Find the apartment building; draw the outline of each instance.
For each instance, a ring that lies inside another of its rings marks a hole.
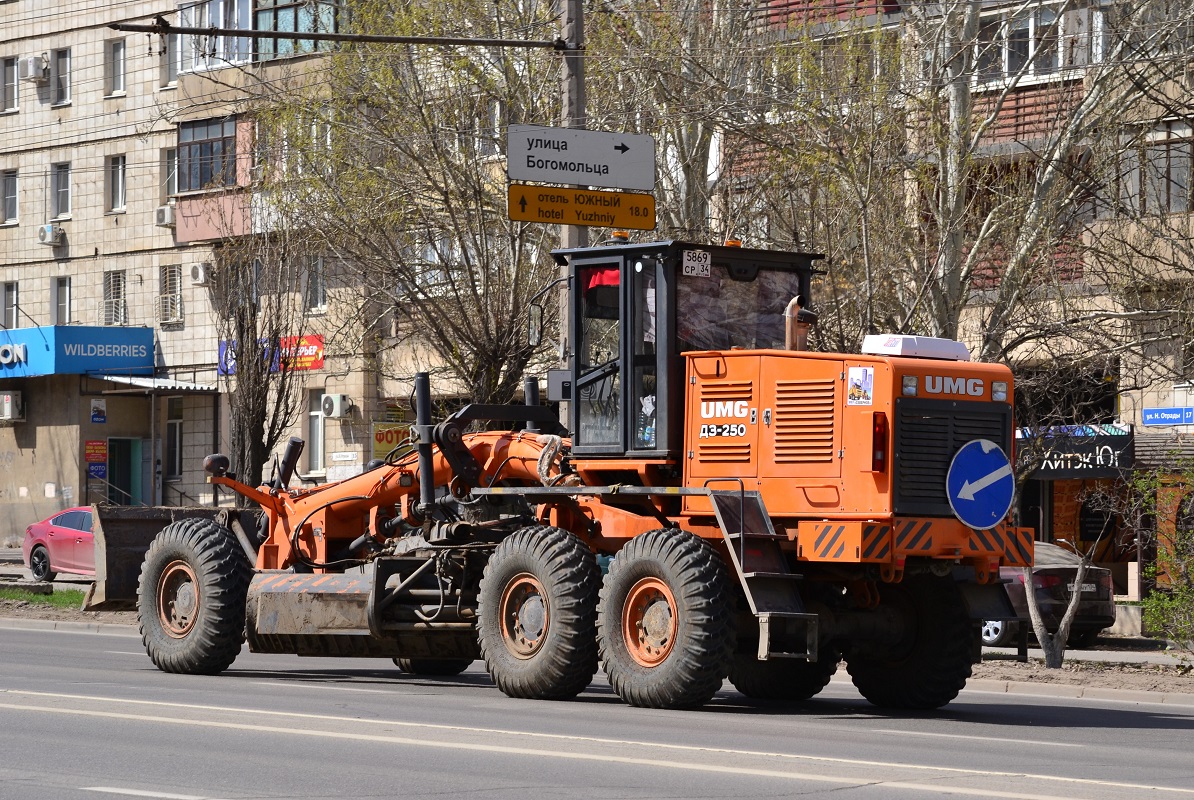
[[[202,456],[228,448],[229,407],[235,400],[235,344],[222,335],[213,284],[228,237],[268,234],[238,212],[251,208],[252,124],[244,112],[213,98],[214,72],[268,68],[244,38],[210,43],[205,38],[122,33],[108,27],[115,22],[149,23],[160,13],[184,24],[276,25],[302,3],[277,3],[255,14],[249,0],[213,0],[183,7],[157,0],[127,2],[10,0],[0,3],[0,74],[3,80],[0,114],[0,283],[4,311],[0,323],[0,533],[19,533],[26,525],[66,507],[94,502],[179,505],[222,502],[203,479]],[[361,409],[386,408],[361,372],[358,355],[326,352],[319,322],[328,309],[327,273],[320,254],[300,255],[307,267],[303,297],[310,326],[281,344],[302,384],[301,406],[293,432],[309,441],[300,473],[314,481],[356,474],[371,456],[371,428]],[[334,401],[325,415],[324,395]]]

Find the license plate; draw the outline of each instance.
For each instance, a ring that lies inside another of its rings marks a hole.
[[[1096,585],[1093,583],[1083,583],[1081,586],[1080,591],[1084,593],[1096,591]],[[1074,592],[1079,585],[1075,583],[1071,583],[1068,587],[1069,591]]]

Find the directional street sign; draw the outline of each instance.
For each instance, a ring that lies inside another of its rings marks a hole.
[[[524,125],[508,126],[507,148],[507,171],[511,180],[571,184],[649,191],[653,190],[655,182],[655,143],[653,137],[646,135]]]
[[[954,456],[946,476],[947,495],[952,509],[960,521],[973,529],[986,530],[996,526],[1005,518],[1011,507],[1015,486],[1011,463],[1004,451],[995,443],[985,438],[967,442]]]
[[[647,194],[569,189],[518,184],[510,184],[508,188],[508,218],[515,221],[538,222],[594,227],[611,227],[638,230],[653,230],[656,225],[656,212],[655,197]]]

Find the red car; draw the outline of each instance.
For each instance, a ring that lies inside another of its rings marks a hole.
[[[27,528],[22,548],[24,561],[36,581],[52,581],[58,572],[94,576],[94,550],[92,528],[92,512],[90,507],[82,506],[59,512],[40,522],[35,523]]]

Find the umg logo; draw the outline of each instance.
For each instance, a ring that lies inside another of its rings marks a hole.
[[[701,401],[701,417],[706,419],[732,417],[737,418],[745,418],[749,416],[749,402],[744,400],[738,401]]]
[[[934,376],[925,377],[925,391],[929,394],[949,394],[979,397],[984,395],[985,389],[983,380],[975,378],[967,379],[958,377]]]

